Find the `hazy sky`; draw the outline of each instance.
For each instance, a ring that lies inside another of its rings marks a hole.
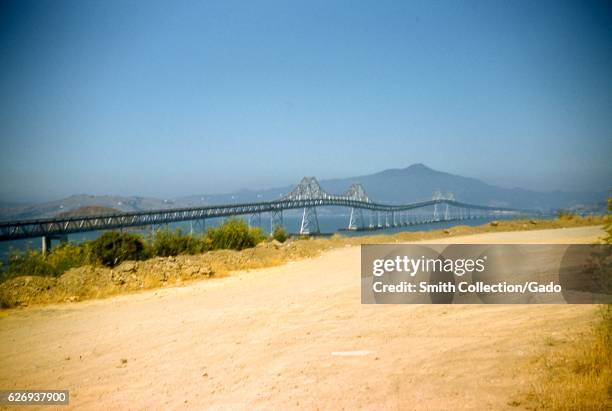
[[[297,182],[303,174],[326,178],[359,175],[420,162],[440,170],[480,178],[493,183],[539,189],[607,189],[612,181],[612,3],[608,2],[564,1],[370,1],[189,2],[185,1],[34,1],[0,2],[0,200],[46,200],[77,193],[140,195],[166,197],[198,193],[225,192],[244,187],[260,188]]]

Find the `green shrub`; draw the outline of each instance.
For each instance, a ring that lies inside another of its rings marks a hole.
[[[287,233],[283,226],[280,225],[276,225],[273,231],[272,235],[273,239],[274,239],[282,243],[286,241],[288,237]]]
[[[22,275],[47,276],[54,276],[55,274],[53,267],[46,261],[43,254],[39,251],[31,249],[25,250],[11,250],[9,254],[8,266],[6,270],[3,274],[3,280],[6,279]]]
[[[107,266],[112,267],[126,260],[140,260],[147,257],[147,252],[145,244],[141,237],[135,234],[110,231],[103,234],[98,238],[92,242],[92,253],[96,260]]]
[[[168,230],[159,230],[156,232],[152,242],[151,251],[153,255],[163,257],[174,256],[181,254],[195,254],[206,250],[204,242],[199,238],[184,235],[180,229],[173,232]]]
[[[253,247],[264,239],[264,236],[261,228],[249,228],[247,224],[242,220],[236,219],[230,219],[222,225],[216,228],[210,228],[207,232],[206,236],[208,240],[211,249],[228,249],[241,250],[245,248]]]
[[[53,267],[55,276],[59,276],[64,272],[71,268],[82,266],[93,262],[92,250],[91,249],[91,242],[85,242],[81,244],[69,243],[68,242],[59,245],[51,249],[45,257],[46,262],[50,264]]]
[[[41,252],[33,249],[21,250],[11,250],[8,263],[6,269],[2,274],[2,280],[23,275],[48,276],[58,276],[69,269],[75,267],[81,266],[91,262],[92,258],[91,253],[91,247],[89,243],[84,243],[79,245],[71,243],[63,243],[51,249],[45,256]]]

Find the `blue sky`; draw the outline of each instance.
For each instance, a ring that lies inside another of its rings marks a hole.
[[[0,200],[46,200],[77,193],[139,195],[164,197],[291,184],[306,175],[328,178],[365,174],[419,162],[441,170],[478,178],[501,185],[541,189],[608,189],[612,180],[612,10],[609,2],[517,1],[472,1],[270,2],[40,1],[0,2]]]

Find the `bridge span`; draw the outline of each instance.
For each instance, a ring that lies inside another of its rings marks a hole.
[[[399,205],[378,203],[370,200],[360,184],[354,184],[342,195],[334,195],[325,192],[314,177],[304,177],[300,183],[289,193],[277,200],[236,204],[217,205],[201,207],[181,208],[74,217],[34,219],[17,221],[0,222],[0,242],[20,239],[42,237],[43,251],[50,247],[50,239],[65,239],[68,234],[83,232],[143,226],[152,226],[185,221],[200,221],[204,225],[205,219],[245,215],[249,216],[249,223],[256,222],[261,225],[261,213],[269,213],[271,231],[278,225],[283,225],[283,210],[304,209],[299,233],[306,235],[320,233],[316,207],[330,206],[351,208],[347,230],[375,229],[428,223],[438,221],[446,221],[495,216],[517,216],[535,213],[525,210],[472,204],[456,201],[452,195],[443,196],[437,192],[431,200]]]

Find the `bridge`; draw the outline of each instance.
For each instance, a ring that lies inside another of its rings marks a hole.
[[[274,201],[268,201],[186,208],[180,208],[76,217],[33,219],[0,223],[0,241],[42,237],[43,252],[51,246],[51,239],[66,239],[66,235],[81,232],[161,225],[176,222],[193,221],[200,222],[204,228],[206,219],[235,216],[248,216],[249,224],[261,225],[261,217],[263,213],[269,214],[271,231],[278,225],[283,225],[283,210],[303,209],[300,234],[309,235],[320,233],[317,211],[317,207],[329,206],[350,208],[350,218],[347,226],[347,230],[367,230],[423,224],[439,221],[450,221],[485,217],[504,216],[511,217],[534,213],[528,211],[509,208],[478,205],[456,201],[452,194],[444,195],[436,192],[431,200],[400,205],[378,203],[370,200],[360,184],[352,184],[343,195],[336,195],[325,192],[314,177],[304,177],[300,183],[289,193]]]

